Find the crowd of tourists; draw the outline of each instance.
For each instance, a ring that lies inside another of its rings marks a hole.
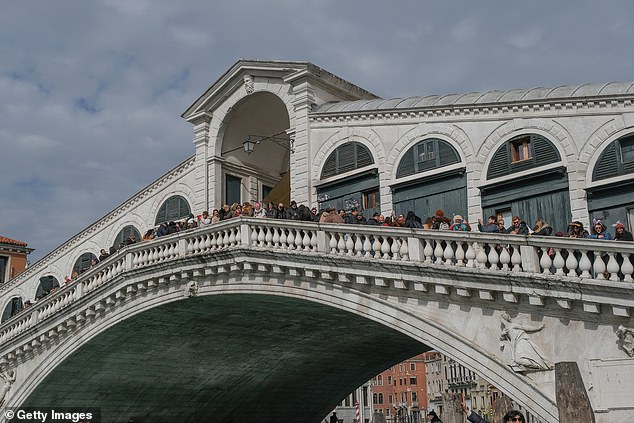
[[[272,201],[264,205],[260,202],[228,205],[212,210],[211,215],[207,210],[196,216],[192,214],[183,219],[163,223],[146,231],[139,241],[135,235],[131,235],[117,245],[110,247],[108,251],[101,249],[99,257],[92,257],[90,267],[76,267],[64,282],[69,283],[76,279],[79,275],[114,254],[121,248],[138,242],[152,239],[207,225],[211,225],[241,216],[258,218],[281,219],[326,223],[366,225],[454,231],[472,231],[472,226],[462,215],[456,214],[449,218],[442,209],[437,210],[434,215],[423,219],[411,211],[404,214],[394,214],[387,216],[377,212],[369,218],[364,217],[356,208],[346,211],[330,207],[319,211],[315,207],[311,208],[292,200],[287,208],[282,202],[275,205]],[[610,232],[602,220],[593,218],[591,230],[586,230],[581,222],[577,221],[570,222],[566,232],[556,231],[543,219],[537,219],[532,228],[519,216],[513,216],[510,225],[506,228],[504,220],[495,216],[488,216],[486,223],[479,219],[477,223],[477,230],[486,233],[499,233],[532,236],[551,236],[623,241],[634,241],[632,233],[626,230],[624,224],[618,220],[613,226],[614,233]],[[55,291],[58,287],[53,287],[39,296],[35,301]],[[33,302],[27,301],[23,308],[28,308]]]

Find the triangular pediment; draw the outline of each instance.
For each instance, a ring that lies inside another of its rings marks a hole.
[[[182,117],[189,121],[193,121],[199,116],[211,113],[229,96],[236,90],[245,85],[245,77],[279,79],[291,85],[306,81],[327,92],[334,98],[344,101],[352,101],[362,99],[377,99],[377,96],[331,73],[308,62],[288,61],[265,61],[240,59],[221,76],[183,113]]]

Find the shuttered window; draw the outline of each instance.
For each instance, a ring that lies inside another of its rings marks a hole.
[[[53,288],[59,287],[59,283],[54,276],[44,276],[39,279],[39,285],[36,294],[35,299],[37,300],[46,295],[48,295]]]
[[[128,240],[130,236],[134,236],[136,242],[141,241],[141,236],[139,231],[135,227],[131,225],[127,225],[119,232],[113,244],[114,247],[118,248]]]
[[[461,162],[458,152],[447,142],[439,139],[432,138],[420,141],[407,151],[399,163],[397,171],[397,178],[403,177]]]
[[[627,174],[634,173],[634,133],[620,138],[609,145],[602,153],[593,171],[593,181],[604,179]]]
[[[23,307],[22,297],[15,297],[11,299],[11,300],[4,309],[2,317],[2,323],[8,319],[19,312]]]
[[[73,267],[73,271],[76,271],[79,275],[85,271],[91,267],[91,263],[93,259],[98,259],[93,253],[87,252],[81,255],[76,261]]]
[[[561,158],[557,149],[552,142],[540,135],[534,134],[529,134],[516,137],[503,144],[494,154],[488,168],[487,179],[495,178],[549,164],[559,162]]]
[[[372,155],[368,148],[362,144],[357,142],[348,142],[335,149],[326,160],[322,169],[321,179],[323,179],[347,172],[373,164],[374,162]]]
[[[172,196],[165,201],[161,206],[157,214],[155,225],[158,225],[162,223],[181,219],[190,215],[191,211],[189,204],[182,196]]]

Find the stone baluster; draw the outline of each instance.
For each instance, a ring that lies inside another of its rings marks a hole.
[[[476,261],[475,263],[476,256],[476,252],[474,248],[474,242],[469,241],[468,243],[467,241],[467,250],[465,254],[465,257],[467,261],[466,263],[466,267],[469,268],[475,268],[476,266]]]
[[[304,230],[304,235],[302,238],[302,249],[307,250],[311,250],[311,236],[312,232],[308,230],[306,230],[305,232]]]
[[[365,236],[364,238],[363,247],[363,256],[367,258],[373,257],[372,256],[372,244],[369,236]]]
[[[266,245],[270,247],[274,244],[272,244],[274,238],[273,236],[272,229],[269,227],[266,228],[266,233],[265,237]]]
[[[294,250],[295,248],[295,231],[294,229],[290,229],[289,231],[288,229],[287,242],[289,251],[290,250]]]
[[[549,274],[553,273],[551,271],[552,261],[549,255],[548,254],[548,248],[546,247],[541,247],[542,255],[540,261],[540,265],[542,269],[542,273],[545,274]]]
[[[601,280],[605,280],[606,279],[604,274],[606,270],[606,267],[602,257],[601,252],[595,250],[594,255],[594,261],[593,268],[595,275],[595,279]]]
[[[338,233],[338,238],[339,238],[337,246],[337,253],[340,255],[345,255],[346,241],[346,239],[347,235],[343,233]]]
[[[433,257],[434,251],[432,247],[432,240],[425,239],[424,241],[423,239],[424,245],[423,251],[424,257],[424,262],[430,264],[433,262]]]
[[[632,274],[634,273],[634,266],[631,261],[630,258],[630,254],[628,253],[622,253],[623,261],[623,263],[621,267],[621,272],[623,273],[625,282],[633,282]]]
[[[521,248],[517,245],[509,245],[509,248],[513,248],[513,252],[511,256],[511,262],[513,266],[512,271],[515,272],[521,272],[522,270],[522,257],[520,252]]]
[[[390,251],[391,253],[391,258],[394,260],[399,260],[400,258],[399,254],[401,249],[400,240],[395,238],[394,237],[391,247]]]
[[[499,255],[495,246],[496,245],[490,245],[489,252],[487,258],[489,265],[490,263],[490,268],[496,270],[498,269],[499,259]]]
[[[337,252],[338,241],[337,240],[337,234],[335,233],[330,233],[329,236],[330,236],[330,240],[329,245],[331,254],[336,254]]]
[[[464,242],[462,241],[458,241],[456,247],[455,253],[456,265],[458,267],[464,267],[465,265],[464,261],[465,257]]]
[[[612,281],[619,281],[619,277],[618,273],[620,267],[613,252],[609,252],[608,255],[609,257],[606,270],[610,275],[609,280]]]
[[[565,275],[565,261],[561,253],[561,249],[556,247],[555,252],[555,256],[553,261],[553,265],[555,269],[555,274],[558,275]]]
[[[570,249],[568,251],[568,255],[565,262],[565,266],[568,270],[567,274],[570,276],[574,277],[578,276],[576,270],[579,264],[577,258],[575,257],[574,250]]]
[[[590,278],[592,277],[589,271],[592,269],[592,264],[588,256],[588,252],[584,250],[581,250],[581,258],[579,261],[579,268],[581,272],[580,278]]]
[[[388,239],[390,238],[388,237],[383,237],[383,240],[381,244],[381,257],[386,259],[390,257],[389,256],[391,249]]]
[[[442,242],[438,240],[435,241],[436,244],[434,250],[435,261],[433,262],[436,264],[443,264],[443,261],[444,251],[442,247]]]
[[[409,247],[407,238],[403,238],[401,241],[401,247],[399,253],[400,256],[402,261],[408,261],[409,259]]]
[[[360,258],[363,254],[363,244],[361,240],[362,236],[363,235],[356,234],[358,235],[355,235],[354,249],[356,253],[355,255]]]
[[[510,270],[511,256],[509,252],[509,246],[507,245],[500,245],[501,251],[499,255],[499,259],[502,266],[501,269],[504,271],[508,271]],[[491,245],[492,250],[493,249],[497,248],[496,247],[495,245]]]
[[[273,228],[272,244],[273,247],[278,248],[280,247],[280,241],[281,237],[280,236],[280,232],[279,228]]]
[[[374,241],[372,245],[372,250],[374,253],[374,257],[376,258],[380,258],[381,248],[381,243],[379,237],[380,236],[375,236]]]
[[[267,232],[267,231],[264,227],[260,226],[258,228],[257,241],[257,245],[261,247],[265,245],[266,237],[265,232]]]
[[[452,266],[453,264],[453,259],[455,255],[451,241],[447,241],[446,244],[445,248],[443,252],[444,265],[448,266]]]
[[[476,250],[476,266],[479,268],[486,268],[487,266],[488,259],[487,255],[483,246],[482,246],[478,243],[474,243],[474,247]]]
[[[280,233],[280,242],[279,240],[282,249],[285,250],[289,249],[288,248],[287,241],[287,237],[286,230],[282,228],[279,229]]]

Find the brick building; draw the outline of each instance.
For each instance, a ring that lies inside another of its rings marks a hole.
[[[26,269],[27,265],[27,255],[34,250],[27,247],[27,243],[0,236],[0,283],[4,283],[16,276]]]
[[[372,392],[373,408],[376,413],[383,414],[388,422],[422,422],[428,405],[427,396],[425,358],[428,353],[423,353],[395,365],[387,369],[372,379]]]

